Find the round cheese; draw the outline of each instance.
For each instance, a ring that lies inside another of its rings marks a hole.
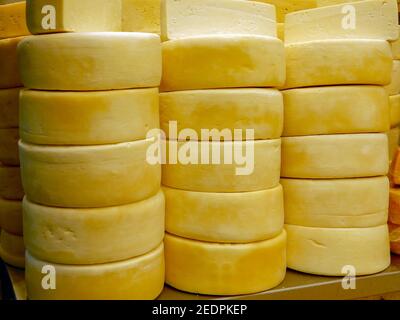
[[[20,162],[19,157],[18,147],[19,135],[19,128],[8,128],[6,129],[0,129],[0,162],[6,165],[11,166],[18,166]]]
[[[278,186],[280,177],[281,149],[281,139],[270,140],[223,142],[167,141],[167,164],[163,165],[162,178],[163,185],[174,188],[193,191],[208,192],[236,192],[257,191],[272,188]],[[174,152],[175,147],[178,151],[178,161],[174,165],[174,159],[169,155]],[[231,153],[231,159],[225,157],[225,153]],[[203,157],[208,160],[208,164],[204,164]],[[189,152],[191,156],[190,159],[185,158]],[[181,160],[192,160],[196,163],[187,161],[187,163]],[[240,153],[243,157],[237,158]],[[213,163],[212,160],[218,160]]]
[[[146,87],[155,87],[159,85],[161,77],[161,51],[159,35],[140,33],[103,32],[101,33],[66,33],[46,35],[38,37],[29,37],[23,40],[18,49],[19,65],[22,81],[25,87],[33,89],[50,90],[81,91],[119,89]]]
[[[37,144],[58,145],[91,145],[115,143],[145,139],[148,131],[159,126],[158,88],[153,88],[141,89],[88,92],[58,92],[25,90],[21,91],[20,112],[20,134],[23,141]]]
[[[391,127],[395,127],[399,125],[400,123],[400,94],[398,94],[389,97],[390,105],[390,117]]]
[[[285,223],[293,225],[299,225],[309,227],[338,228],[357,228],[372,227],[386,223],[388,216],[389,181],[386,176],[369,178],[316,180],[306,179],[282,179],[281,182],[284,190],[285,210]]]
[[[251,87],[274,87],[283,85],[285,78],[285,60],[283,43],[279,39],[265,36],[249,35],[215,35],[199,36],[163,42],[163,69],[162,90],[167,91],[172,91],[196,89]]]
[[[400,255],[400,225],[393,224],[389,223],[390,239],[390,243],[391,251],[396,254]]]
[[[389,84],[391,80],[392,64],[392,55],[390,46],[388,42],[383,40],[349,39],[342,40],[324,40],[290,44],[286,44],[286,58],[287,68],[285,88],[331,85],[352,84],[368,84],[385,85]]]
[[[314,178],[319,179],[365,177],[383,175],[387,175],[389,162],[388,153],[388,140],[386,134],[354,134],[290,137],[282,138],[282,177],[293,178]]]
[[[246,244],[220,244],[196,241],[165,234],[166,283],[180,290],[194,293],[212,295],[234,295],[255,293],[270,289],[281,283],[285,277],[286,265],[286,232],[281,232],[278,236],[270,240]]]
[[[4,230],[0,230],[0,258],[6,263],[14,267],[21,268],[25,268],[25,249],[24,244],[23,237],[15,235],[9,233]]]
[[[4,166],[0,164],[0,197],[9,200],[22,200],[24,193],[22,186],[21,180],[20,167]]]
[[[287,261],[288,267],[297,271],[314,274],[328,276],[344,276],[348,273],[343,268],[349,266],[354,267],[357,276],[371,274],[380,272],[387,268],[390,264],[389,234],[386,222],[384,225],[368,228],[318,228],[290,225],[286,225],[287,237]]]
[[[75,264],[84,265],[105,263],[124,260],[144,254],[152,250],[162,242],[164,235],[164,225],[165,203],[163,194],[161,190],[157,195],[145,200],[127,205],[102,208],[80,209],[72,209],[40,206],[25,199],[23,203],[24,221],[24,237],[27,250],[36,257],[42,260],[63,264]]]
[[[390,192],[389,211],[389,220],[391,223],[400,225],[400,188],[390,188]]]
[[[329,134],[385,132],[389,130],[389,106],[386,92],[381,86],[332,86],[303,88],[287,90],[283,91],[285,120],[283,136],[295,136]]]
[[[22,215],[22,206],[21,201],[7,200],[0,198],[0,227],[5,231],[12,234],[22,236],[23,232]]]
[[[0,129],[9,128],[15,128],[19,126],[19,98],[20,88],[14,88],[10,89],[0,89]]]
[[[20,76],[18,71],[17,54],[17,47],[18,45],[24,37],[13,38],[0,40],[0,71],[1,69],[0,78],[0,89],[7,88],[13,88],[22,86]]]
[[[282,186],[280,186],[271,189],[253,192],[233,193],[213,193],[186,191],[164,187],[164,191],[166,198],[166,229],[169,233],[190,239],[213,242],[232,243],[246,243],[269,239],[278,235],[282,231],[284,219]]]
[[[28,199],[39,204],[68,208],[73,207],[81,208],[94,207],[103,207],[127,204],[145,199],[157,193],[160,187],[161,173],[160,165],[150,165],[146,158],[146,150],[155,142],[154,138],[118,144],[95,146],[40,146],[20,142],[21,167],[23,186]]]
[[[400,128],[398,127],[394,127],[387,132],[388,141],[389,151],[389,160],[393,160],[393,158],[394,158],[399,145],[400,135]]]
[[[26,1],[17,1],[3,0],[0,7],[0,39],[7,38],[12,38],[29,34],[26,23]]]
[[[230,129],[232,137],[224,140],[235,140],[234,134],[234,130],[242,130],[243,135],[245,135],[245,130],[254,130],[254,139],[279,139],[282,133],[283,121],[283,102],[282,95],[277,89],[265,89],[251,88],[248,89],[193,90],[161,93],[160,98],[160,106],[161,128],[166,134],[168,139],[173,139],[170,127],[172,122],[176,122],[178,132],[188,128],[195,130],[198,136],[202,140],[201,134],[202,130],[208,129],[212,137],[219,140],[213,132],[214,129],[218,135],[225,129]],[[245,140],[245,136],[241,137]],[[206,140],[210,140],[207,136]]]
[[[54,264],[37,259],[28,252],[26,256],[26,282],[28,298],[31,300],[146,300],[155,299],[162,291],[164,284],[164,254],[162,243],[158,248],[142,256],[131,259],[118,262],[104,264],[79,266],[73,265]],[[55,286],[55,290],[48,289],[51,285]]]
[[[127,32],[144,32],[155,33],[160,34],[161,30],[160,22],[161,18],[161,0],[122,0],[122,31]]]
[[[387,92],[390,96],[400,94],[400,60],[393,60],[393,67],[391,77],[391,82],[389,85],[385,86],[385,88]]]

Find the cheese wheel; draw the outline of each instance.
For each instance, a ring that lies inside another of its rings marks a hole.
[[[393,57],[396,60],[400,60],[400,38],[395,41],[391,42],[391,45]],[[399,30],[400,33],[400,26],[398,26]]]
[[[297,271],[319,275],[330,276],[343,276],[348,273],[342,269],[347,266],[351,266],[355,268],[356,276],[372,274],[380,272],[387,268],[390,264],[389,234],[386,222],[384,225],[368,228],[318,228],[290,225],[286,225],[287,237],[287,261],[288,267]]]
[[[388,141],[389,155],[389,160],[393,160],[394,157],[399,145],[400,135],[400,128],[398,127],[394,127],[387,132]],[[400,183],[400,178],[399,181]]]
[[[21,201],[7,200],[0,197],[0,227],[5,231],[12,234],[22,236],[23,232],[22,221],[22,208]]]
[[[390,117],[391,127],[394,127],[399,125],[400,123],[400,94],[398,94],[389,97],[390,113]]]
[[[400,94],[400,60],[394,60],[393,63],[392,75],[391,82],[389,85],[385,86],[385,88],[387,92],[390,96]]]
[[[282,177],[295,178],[314,178],[318,179],[341,178],[366,177],[372,176],[385,175],[388,173],[388,165],[389,161],[388,152],[388,140],[386,134],[346,134],[344,135],[310,136],[300,137],[290,137],[282,138]]]
[[[11,200],[22,200],[24,193],[22,186],[21,180],[20,169],[19,167],[11,166],[5,166],[0,164],[0,198]]]
[[[399,185],[400,183],[400,157],[399,142],[399,138],[400,134],[399,133],[400,129],[398,128],[393,128],[389,133],[389,135],[393,135],[392,139],[397,138],[397,140],[389,143],[394,145],[390,147],[393,148],[393,156],[390,167],[390,174],[391,182],[395,185]],[[394,130],[397,129],[394,133],[390,132]]]
[[[390,243],[391,251],[396,254],[400,255],[400,226],[398,225],[389,223],[390,239]]]
[[[0,5],[8,4],[12,3],[21,2],[21,0],[0,0]]]
[[[161,93],[160,98],[160,106],[161,128],[166,134],[168,139],[175,139],[179,137],[173,137],[174,132],[169,131],[172,122],[176,122],[177,128],[177,132],[181,132],[185,129],[189,128],[196,131],[199,139],[210,141],[209,137],[201,137],[202,130],[208,129],[212,138],[219,140],[218,134],[222,133],[224,129],[230,129],[230,137],[224,137],[224,141],[231,140],[236,140],[234,134],[234,130],[241,130],[244,136],[247,129],[254,130],[254,139],[279,139],[282,133],[283,121],[283,102],[282,95],[278,90],[274,89],[248,88],[250,89],[230,89],[181,91]],[[246,139],[243,135],[239,140]],[[217,132],[213,134],[215,128]]]
[[[165,204],[163,193],[160,191],[157,195],[142,201],[127,205],[92,209],[69,209],[43,206],[35,204],[27,199],[23,201],[24,223],[24,237],[27,250],[36,257],[46,261],[63,264],[76,264],[80,265],[97,264],[120,261],[144,254],[155,248],[162,242],[164,235],[164,226]]]
[[[33,89],[50,90],[81,91],[119,89],[159,86],[161,77],[161,55],[160,40],[157,35],[141,33],[102,32],[104,33],[68,33],[47,35],[39,37],[29,37],[23,40],[18,48],[19,64],[22,81],[25,87]]]
[[[10,89],[0,89],[0,129],[9,128],[15,128],[19,126],[19,98],[20,88],[14,88]]]
[[[20,42],[25,38],[23,37],[18,37],[16,38],[6,39],[0,40],[0,71],[1,69],[0,78],[0,89],[20,87],[22,85],[18,69],[17,56],[17,47]]]
[[[278,186],[280,173],[281,151],[281,139],[269,140],[235,142],[194,142],[196,141],[183,142],[167,141],[167,155],[168,159],[166,163],[163,167],[162,176],[162,183],[166,186],[178,189],[205,192],[236,192],[257,191],[272,188]],[[174,159],[169,155],[174,153],[176,147],[178,151],[178,161],[174,165]],[[232,153],[232,159],[225,158],[225,153]],[[191,159],[196,160],[197,165],[186,161]],[[209,164],[204,164],[203,157],[208,160]],[[188,151],[191,155],[190,159],[186,159]],[[243,158],[239,160],[237,154],[242,154]]]
[[[277,23],[277,36],[280,40],[284,41],[285,40],[285,36],[284,23]]]
[[[62,146],[58,147],[34,145],[20,142],[22,182],[28,199],[39,204],[58,207],[75,208],[100,207],[113,206],[131,203],[145,199],[157,193],[160,187],[161,171],[160,165],[150,165],[146,159],[146,152],[149,146],[154,143],[154,139],[150,139],[110,145],[94,146]]]
[[[29,29],[32,34],[37,34],[61,32],[90,32],[113,31],[121,31],[121,0],[96,0],[94,3],[93,0],[27,0],[27,24]]]
[[[317,180],[305,179],[282,179],[281,182],[284,190],[285,210],[285,223],[293,225],[299,225],[309,227],[338,228],[356,228],[373,227],[387,223],[388,214],[389,181],[387,177],[374,177],[372,178]]]
[[[285,20],[285,16],[290,13],[302,10],[310,9],[311,8],[315,8],[318,0],[257,0],[258,2],[262,2],[272,4],[276,7],[277,17],[278,22],[284,22]]]
[[[250,87],[274,87],[283,85],[285,78],[285,64],[284,49],[282,41],[276,38],[254,35],[205,35],[164,42],[162,46],[163,50],[163,72],[162,87],[163,91],[173,91],[195,89]]]
[[[19,157],[18,148],[19,132],[19,128],[10,128],[8,129],[0,129],[0,162],[6,165],[13,166],[18,166],[20,162]]]
[[[351,10],[341,4],[313,9],[292,13],[286,16],[285,23],[285,39],[286,43],[306,42],[308,41],[330,39],[378,39],[390,41],[396,40],[399,37],[397,4],[396,0],[370,0],[351,3]]]
[[[10,3],[8,2],[0,6],[0,39],[7,38],[12,38],[29,34],[28,28],[27,28],[25,15],[26,9],[26,1],[20,1],[15,3]]]
[[[273,5],[249,1],[225,0],[165,0],[163,3],[161,13],[162,36],[163,40],[173,40],[201,35],[224,34],[236,34],[261,35],[277,37],[276,13]]]
[[[389,222],[400,225],[400,189],[395,187],[396,188],[390,188],[390,192],[389,211]]]
[[[389,84],[391,80],[392,62],[392,55],[389,43],[383,40],[346,39],[344,40],[328,40],[312,41],[301,43],[286,44],[286,55],[287,71],[285,88],[331,85],[350,84],[368,84],[385,85]]]
[[[180,290],[195,293],[211,295],[234,295],[255,293],[270,289],[281,283],[285,277],[286,265],[286,234],[283,230],[277,237],[270,240],[246,244],[222,244],[203,242],[186,239],[167,234],[165,238],[166,283]]]
[[[295,136],[329,134],[384,132],[389,131],[389,106],[386,92],[381,86],[370,86],[364,85],[362,86],[334,86],[303,88],[287,90],[283,91],[285,120],[283,136]]]
[[[169,233],[191,239],[213,242],[230,243],[246,243],[269,239],[278,235],[283,227],[284,216],[282,187],[280,186],[271,189],[253,192],[233,193],[213,193],[186,191],[164,187],[164,191],[166,198],[166,228]]]
[[[161,0],[122,0],[122,31],[127,32],[144,32],[155,33],[160,34],[160,22],[161,4]]]
[[[21,116],[20,127],[21,139],[26,142],[51,145],[87,145],[108,144],[145,139],[147,134],[150,129],[159,127],[159,101],[157,88],[88,92],[60,92],[25,90],[21,91],[20,112]]]
[[[28,298],[31,300],[147,300],[154,299],[161,293],[164,283],[165,266],[163,245],[161,244],[158,248],[142,256],[131,259],[118,262],[104,264],[79,266],[74,265],[54,264],[37,259],[28,252],[26,255],[26,282]],[[55,281],[56,290],[44,289],[42,284],[51,285],[51,276],[55,276]]]
[[[15,235],[9,233],[4,230],[0,230],[0,258],[6,263],[14,267],[21,268],[25,268],[25,249],[24,244],[23,237]]]

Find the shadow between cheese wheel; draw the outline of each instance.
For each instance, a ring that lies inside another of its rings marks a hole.
[[[6,230],[0,230],[0,256],[3,261],[12,266],[19,268],[25,268],[25,249],[23,237],[21,236],[14,235],[5,231]]]

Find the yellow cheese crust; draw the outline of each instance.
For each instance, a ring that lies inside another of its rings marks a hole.
[[[391,42],[391,45],[393,57],[396,60],[400,60],[400,38],[395,41]],[[398,26],[399,30],[400,33],[400,26]],[[399,7],[400,9],[400,6]]]
[[[19,128],[9,128],[7,129],[0,129],[0,162],[8,166],[18,166],[20,162],[19,157],[18,149],[19,133]]]
[[[172,121],[177,121],[177,132],[188,128],[195,130],[199,138],[203,129],[216,129],[220,132],[225,129],[229,129],[232,133],[237,129],[243,130],[244,135],[246,129],[254,130],[254,139],[258,140],[267,139],[276,139],[281,137],[283,125],[283,100],[282,95],[277,89],[248,88],[250,89],[194,90],[170,92],[160,94],[160,108],[161,128],[170,139],[169,126]],[[232,138],[235,139],[233,133]],[[245,135],[241,138],[245,139]]]
[[[391,82],[389,85],[385,86],[385,88],[389,96],[400,94],[400,60],[394,60],[393,63],[393,67],[391,77]]]
[[[0,197],[9,200],[22,200],[24,193],[21,181],[20,168],[15,166],[5,166],[0,164]]]
[[[161,77],[161,51],[159,35],[140,33],[102,32],[100,33],[72,33],[54,34],[37,37],[28,37],[22,41],[18,49],[19,65],[22,81],[25,87],[32,89],[51,90],[82,91],[154,87],[159,86]]]
[[[0,197],[0,227],[5,231],[12,234],[22,236],[23,232],[22,217],[22,205],[21,201],[9,200],[4,199]]]
[[[347,275],[347,271],[343,271],[343,267],[348,266],[355,267],[356,276],[372,274],[382,271],[387,268],[390,264],[389,233],[387,223],[383,225],[370,228],[315,228],[291,225],[286,225],[287,237],[287,259],[288,267],[297,271],[319,275],[332,276],[343,276]]]
[[[5,231],[6,230],[0,230],[0,258],[6,263],[12,266],[19,268],[25,268],[25,250],[23,238],[20,236],[14,235]]]
[[[288,137],[282,138],[282,177],[293,178],[313,178],[318,179],[341,178],[368,177],[373,176],[386,175],[388,171],[389,158],[388,153],[388,140],[386,134],[354,134],[298,137]]]
[[[399,125],[400,123],[400,94],[398,94],[389,97],[390,111],[390,117],[391,127],[394,127]]]
[[[280,22],[284,22],[285,20],[285,16],[290,13],[302,10],[310,9],[311,8],[315,8],[317,5],[317,1],[319,0],[257,0],[258,2],[262,2],[271,4],[275,5],[277,13],[277,21]]]
[[[1,69],[0,78],[0,89],[10,88],[14,88],[22,86],[18,69],[17,56],[17,47],[20,42],[25,38],[23,37],[19,37],[15,38],[5,39],[0,40],[0,71]]]
[[[117,143],[145,139],[149,129],[159,128],[159,100],[157,88],[105,91],[89,92],[59,92],[28,90],[22,90],[20,104],[20,134],[23,141],[36,144],[55,145],[92,145]]]
[[[20,88],[13,88],[11,89],[0,89],[0,128],[15,128],[19,126],[19,98]]]
[[[145,199],[157,193],[160,187],[161,173],[161,165],[150,165],[146,159],[146,152],[149,146],[154,143],[154,139],[149,139],[117,144],[97,146],[40,146],[20,142],[21,168],[23,185],[27,196],[31,201],[44,205],[71,208],[104,207],[131,203]]]
[[[226,243],[245,243],[269,239],[278,235],[283,227],[284,216],[282,187],[280,186],[271,189],[253,192],[233,193],[212,193],[187,191],[163,187],[166,198],[166,229],[168,233],[195,240]]]
[[[127,32],[145,32],[161,34],[160,28],[161,12],[161,0],[122,0],[122,31]]]
[[[28,35],[29,33],[26,22],[25,12],[26,12],[26,1],[20,1],[15,3],[11,3],[1,4],[0,9],[0,39],[8,38],[12,38],[20,36]]]
[[[31,300],[148,300],[155,299],[162,291],[164,284],[165,266],[163,245],[161,244],[158,248],[142,256],[119,262],[105,264],[80,266],[57,264],[52,264],[33,257],[28,251],[26,257],[26,282],[28,298]],[[56,278],[56,290],[44,290],[41,283],[51,284],[51,281],[46,281],[45,277],[52,275],[51,271],[42,273],[43,268],[47,266],[54,267]]]
[[[328,134],[357,133],[385,132],[389,130],[389,114],[390,110],[386,92],[382,87],[362,85],[363,86],[334,86],[303,88],[287,90],[283,91],[285,120],[283,136],[294,136]]]
[[[392,161],[395,155],[399,145],[400,137],[400,128],[398,127],[394,127],[387,132],[388,143],[389,153],[389,160]]]
[[[273,87],[282,86],[285,80],[285,64],[284,49],[282,41],[276,38],[252,35],[209,35],[207,36],[199,36],[164,42],[162,46],[163,50],[163,72],[162,87],[163,91],[171,91],[199,89],[250,87]]]
[[[166,283],[180,290],[195,293],[213,295],[234,295],[254,293],[263,291],[273,288],[282,282],[285,276],[286,266],[286,234],[283,230],[277,237],[270,240],[246,244],[222,244],[203,242],[186,239],[167,234],[165,238]]]

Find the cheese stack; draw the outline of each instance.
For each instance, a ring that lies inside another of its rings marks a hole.
[[[283,228],[283,192],[279,183],[282,129],[283,125],[283,100],[280,91],[271,88],[284,84],[285,73],[283,43],[276,36],[275,10],[273,6],[255,2],[236,0],[166,0],[162,9],[163,65],[162,92],[160,98],[161,127],[166,134],[166,153],[167,161],[164,167],[162,180],[166,197],[166,283],[180,290],[207,295],[236,295],[264,291],[276,286],[284,279],[286,267],[286,234]],[[254,135],[248,138],[249,129]],[[243,155],[240,163],[237,155]]]
[[[29,299],[155,299],[161,291],[164,283],[164,258],[163,249],[165,202],[161,187],[161,165],[150,165],[146,156],[147,149],[155,142],[155,137],[147,135],[150,129],[159,127],[158,87],[161,80],[161,48],[159,36],[151,33],[83,32],[79,31],[112,30],[120,24],[121,15],[113,11],[114,2],[104,1],[109,11],[91,1],[68,1],[62,6],[58,0],[51,3],[56,7],[58,20],[48,22],[57,31],[73,31],[78,33],[61,33],[28,37],[19,44],[18,52],[22,81],[26,89],[21,92],[20,105],[20,152],[22,179],[26,194],[23,204],[24,224],[24,237],[27,249],[26,260],[26,280]],[[50,31],[40,29],[40,1],[28,1],[28,25],[33,34]],[[89,12],[92,19],[85,24],[85,14]]]
[[[390,127],[390,113],[388,97],[385,86],[390,84],[393,64],[389,41],[398,39],[397,0],[368,0],[351,3],[355,10],[357,29],[344,28],[343,15],[343,5],[331,6],[297,12],[286,16],[285,28],[287,79],[283,93],[285,109],[284,129],[282,143],[282,184],[284,189],[286,230],[288,235],[288,267],[302,272],[330,276],[346,275],[350,266],[358,276],[383,271],[390,263],[389,236],[387,224],[389,183],[388,178],[388,142],[386,134]]]
[[[23,268],[25,256],[24,251],[22,220],[22,200],[24,195],[20,177],[19,158],[18,154],[19,126],[19,95],[21,83],[17,66],[17,45],[29,32],[26,25],[25,12],[26,5],[24,1],[0,1],[0,227],[2,230],[0,236],[0,258],[12,266]]]
[[[400,151],[397,147],[396,153],[391,165],[390,172],[390,176],[392,184],[390,190],[389,215],[389,225],[391,245],[391,251],[396,254],[400,254]]]

